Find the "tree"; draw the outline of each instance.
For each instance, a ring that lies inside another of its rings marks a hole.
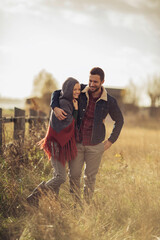
[[[44,70],[42,70],[34,79],[33,85],[32,96],[37,97],[42,97],[47,94],[51,94],[53,91],[57,89],[57,85],[56,81],[53,77],[51,73],[49,73]]]
[[[152,77],[148,77],[147,88],[147,93],[150,99],[151,103],[151,107],[156,107],[160,106],[160,74],[159,76],[157,75],[153,75]]]
[[[52,74],[47,72],[44,70],[43,70],[34,78],[32,94],[32,97],[27,100],[29,103],[28,109],[33,109],[37,111],[41,111],[47,113],[45,114],[49,114],[50,110],[50,106],[51,94],[53,92],[57,89],[57,83],[55,79],[53,78]]]

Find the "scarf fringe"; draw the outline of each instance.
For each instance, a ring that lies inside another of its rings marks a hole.
[[[52,154],[52,150],[51,141],[49,141],[48,142],[47,137],[44,138],[36,144],[38,144],[39,147],[40,145],[40,149],[43,149],[47,156],[50,161]],[[53,145],[54,147],[54,144]]]
[[[75,158],[77,154],[77,150],[75,137],[74,130],[73,133],[70,137],[69,141],[62,147],[54,138],[51,133],[52,132],[50,126],[47,132],[46,137],[42,139],[42,140],[38,142],[38,144],[40,147],[40,149],[43,149],[47,156],[50,161],[51,158],[53,154],[54,159],[58,160],[59,161],[65,166],[65,163],[70,161],[74,159]],[[53,146],[53,150],[52,152],[52,148]],[[56,147],[55,145],[56,143]]]

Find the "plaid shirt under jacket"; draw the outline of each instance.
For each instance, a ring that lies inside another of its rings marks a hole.
[[[84,116],[82,124],[80,129],[79,134],[80,135],[79,138],[84,146],[96,145],[91,143],[92,132],[94,119],[95,106],[96,102],[100,97],[102,93],[101,91],[100,95],[96,98],[93,98],[91,93],[89,91],[89,101],[88,106],[86,110],[85,116]]]

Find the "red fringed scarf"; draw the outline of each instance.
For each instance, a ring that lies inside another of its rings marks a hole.
[[[59,132],[57,132],[50,126],[49,125],[48,130],[45,138],[44,138],[39,142],[40,148],[44,150],[50,160],[52,153],[54,154],[54,158],[58,160],[64,165],[65,165],[66,161],[69,161],[75,158],[77,154],[77,151],[75,137],[75,130],[74,125],[75,123],[74,118],[73,120],[70,125],[69,125],[63,129]],[[56,142],[57,146],[55,148],[55,144]],[[53,147],[53,152],[52,149],[52,145]]]

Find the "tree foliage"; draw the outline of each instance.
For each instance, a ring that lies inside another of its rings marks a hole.
[[[57,84],[55,79],[52,75],[52,74],[45,71],[46,70],[41,70],[43,71],[40,71],[38,75],[34,78],[32,94],[35,98],[35,96],[38,97],[42,97],[47,95],[45,94],[49,94],[50,95],[53,91],[57,89]]]

